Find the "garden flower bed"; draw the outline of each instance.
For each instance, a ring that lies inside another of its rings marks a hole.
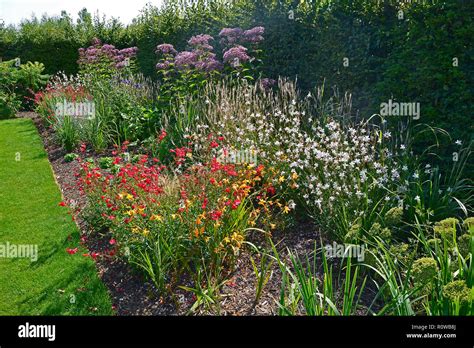
[[[170,43],[156,43],[156,78],[144,77],[136,68],[137,47],[118,49],[95,38],[89,47],[79,49],[79,74],[72,76],[57,73],[34,97],[36,113],[34,117],[66,199],[59,203],[81,227],[80,243],[65,248],[70,257],[95,259],[100,276],[109,289],[117,314],[199,314],[362,315],[473,315],[473,280],[474,230],[472,178],[465,172],[472,150],[472,143],[454,142],[447,132],[402,120],[398,129],[380,115],[361,117],[352,112],[350,95],[328,94],[324,87],[302,92],[296,82],[281,76],[275,81],[264,76],[260,68],[265,27],[222,29],[217,37],[202,33],[189,38],[187,48],[179,52]],[[449,171],[433,156],[444,147],[456,146],[457,152]],[[426,151],[413,151],[414,138],[427,133],[436,140]]]

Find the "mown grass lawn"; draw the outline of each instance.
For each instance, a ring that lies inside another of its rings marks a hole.
[[[0,244],[31,244],[39,246],[37,262],[27,258],[0,257],[0,315],[73,315],[112,314],[110,298],[105,287],[98,277],[94,263],[90,258],[83,257],[81,252],[70,256],[64,249],[78,245],[79,236],[78,229],[65,209],[57,204],[61,201],[60,191],[54,179],[52,170],[38,133],[32,121],[28,119],[0,120]]]

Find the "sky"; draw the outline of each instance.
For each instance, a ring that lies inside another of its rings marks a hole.
[[[92,15],[98,10],[101,16],[105,14],[107,18],[116,17],[120,19],[122,23],[127,24],[131,23],[132,19],[138,15],[140,10],[148,3],[157,6],[163,1],[161,0],[70,0],[0,0],[0,23],[3,21],[5,25],[14,24],[19,24],[22,19],[27,18],[31,18],[32,13],[39,17],[46,13],[50,16],[59,15],[63,9],[70,14],[75,21],[77,18],[77,14],[84,6]]]

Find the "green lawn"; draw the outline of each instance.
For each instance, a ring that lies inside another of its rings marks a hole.
[[[112,314],[111,303],[105,287],[98,277],[93,260],[82,256],[82,249],[76,255],[69,255],[64,249],[79,245],[78,229],[67,213],[67,209],[58,205],[62,198],[37,130],[30,119],[13,119],[0,122],[0,315],[64,315]],[[7,257],[1,251],[8,244],[37,245],[38,251],[37,261],[32,261],[31,258]],[[68,240],[68,235],[72,235],[72,240]]]

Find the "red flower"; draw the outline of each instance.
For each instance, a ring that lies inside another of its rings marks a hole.
[[[92,259],[96,260],[97,258],[100,254],[98,252],[94,252],[90,255],[92,258]]]
[[[270,196],[274,196],[276,194],[276,190],[273,186],[269,186],[266,191],[267,191],[267,192]]]
[[[70,248],[66,248],[66,251],[71,255],[73,255],[77,253],[78,249],[77,247],[72,249]]]
[[[210,145],[212,147],[210,148],[215,148],[219,146],[219,144],[215,141],[213,140]]]
[[[159,141],[162,141],[167,135],[166,131],[163,129],[162,128],[161,133],[159,136]]]
[[[116,244],[116,240],[115,239],[111,239],[109,242],[109,244],[114,245]]]
[[[65,207],[66,205],[67,204],[63,201],[62,200],[59,204],[59,206]]]
[[[222,216],[222,211],[214,211],[212,212],[211,213],[211,219],[215,221],[219,220]]]
[[[231,209],[235,210],[240,205],[241,201],[239,200],[235,200],[232,205]]]
[[[127,140],[123,142],[122,145],[121,149],[122,151],[126,151],[127,148],[129,144],[129,140],[128,142]]]

